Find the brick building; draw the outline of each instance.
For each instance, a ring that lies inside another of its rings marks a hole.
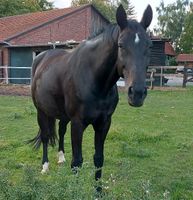
[[[89,4],[83,6],[60,9],[56,9],[48,11],[38,12],[8,17],[0,18],[0,25],[1,29],[0,36],[0,66],[28,67],[31,66],[34,56],[43,51],[52,48],[54,46],[62,48],[70,48],[84,40],[91,34],[106,26],[110,22],[93,6]],[[30,69],[23,70],[13,69],[8,69],[9,77],[23,77],[30,76]],[[10,82],[15,83],[28,83],[30,80],[19,80],[10,80]],[[6,70],[4,69],[0,69],[0,77],[5,76]]]
[[[171,44],[170,45],[170,40],[166,38],[162,38],[157,36],[151,36],[151,41],[152,39],[153,46],[151,50],[150,65],[153,66],[165,66],[169,65],[169,60],[174,57],[176,56],[176,54]]]
[[[176,58],[176,60],[178,64],[178,65],[183,66],[185,66],[193,69],[193,54],[179,54]]]

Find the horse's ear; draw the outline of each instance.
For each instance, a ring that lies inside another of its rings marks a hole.
[[[153,13],[152,9],[150,5],[149,4],[143,14],[143,16],[140,23],[144,28],[146,30],[149,26],[151,23],[153,15]]]
[[[121,29],[122,30],[127,27],[127,22],[128,24],[127,20],[127,16],[125,11],[121,3],[117,9],[116,14],[116,19],[117,23]]]

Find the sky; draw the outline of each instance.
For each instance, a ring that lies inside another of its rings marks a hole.
[[[162,0],[131,0],[131,4],[135,7],[135,11],[137,15],[137,20],[138,18],[139,22],[143,14],[143,12],[147,6],[149,4],[150,4],[153,10],[153,19],[150,28],[151,29],[155,27],[157,23],[157,17],[156,6],[157,8],[160,4],[160,1]],[[60,8],[70,7],[71,3],[71,0],[50,0],[54,2],[55,7]],[[165,5],[169,4],[174,2],[174,0],[164,0]]]

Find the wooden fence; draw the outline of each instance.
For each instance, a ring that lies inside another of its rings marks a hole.
[[[167,78],[166,77],[180,76],[183,80],[182,87],[186,87],[186,83],[189,82],[193,82],[193,74],[187,72],[189,68],[182,66],[149,66],[147,70],[147,77],[146,81],[150,84],[150,88],[153,89],[154,85],[158,83],[155,83],[157,78],[159,80],[159,84],[157,84],[161,87],[164,86],[164,83]],[[0,82],[2,81],[8,84],[10,81],[15,80],[26,80],[28,83],[28,85],[31,81],[31,77],[29,74],[29,77],[18,77],[20,76],[14,77],[10,75],[10,70],[16,69],[17,70],[27,70],[27,69],[31,71],[31,67],[23,67],[5,66],[0,66],[0,71],[2,72],[2,76],[0,76]],[[182,68],[184,69],[183,73],[179,74],[176,73],[177,68]],[[193,71],[193,68],[191,68],[192,69],[192,73]]]
[[[165,77],[181,77],[183,79],[182,83],[182,87],[186,87],[186,84],[189,82],[193,82],[193,68],[189,68],[184,66],[149,66],[147,72],[147,82],[150,82],[150,88],[153,89],[156,78],[159,78],[159,85],[161,88],[164,84],[164,79],[166,80],[167,78]],[[177,73],[176,70],[180,68],[184,69],[183,70],[181,73]],[[187,71],[189,70],[187,69],[191,69],[191,73]]]

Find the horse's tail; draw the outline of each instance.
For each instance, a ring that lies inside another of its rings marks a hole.
[[[39,149],[41,144],[41,130],[39,130],[38,134],[32,139],[29,140],[25,143],[29,144],[33,144],[31,145],[35,148],[33,149]]]
[[[32,139],[27,141],[28,144],[32,144],[34,148],[34,149],[38,149],[40,146],[42,142],[47,142],[52,146],[53,146],[57,143],[55,142],[57,138],[56,131],[55,122],[57,121],[53,118],[48,117],[42,112],[38,112],[38,118],[41,118],[40,122],[39,120],[40,127],[43,127],[43,129],[40,128],[38,134]]]

